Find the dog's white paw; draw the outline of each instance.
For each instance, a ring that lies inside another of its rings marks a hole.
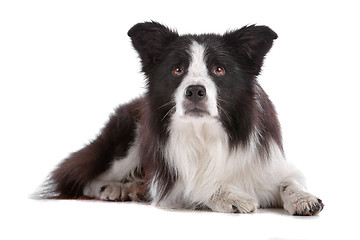
[[[239,198],[235,199],[222,199],[212,203],[207,206],[213,211],[225,213],[254,213],[257,208],[257,204],[255,200],[253,199],[244,199]]]
[[[290,214],[295,215],[306,216],[310,216],[315,215],[322,211],[324,207],[324,205],[320,199],[316,197],[309,193],[302,191],[298,191],[300,192],[294,192],[290,193],[288,197],[286,202],[284,202],[284,207]]]
[[[124,201],[128,199],[129,191],[125,184],[118,182],[109,182],[105,184],[101,186],[100,185],[100,189],[98,189],[99,193],[99,199],[103,200],[114,201]]]
[[[83,194],[86,196],[97,199],[111,201],[124,201],[128,199],[129,192],[129,188],[125,184],[118,181],[103,181],[95,180],[91,182],[84,188]]]

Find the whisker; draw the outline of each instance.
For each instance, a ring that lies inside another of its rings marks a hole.
[[[172,100],[168,102],[159,107],[158,109],[160,109],[174,103],[174,101]]]
[[[227,101],[220,98],[218,98],[218,101],[228,104],[232,105],[236,105],[234,103],[230,102]]]
[[[229,122],[231,122],[231,118],[228,112],[222,107],[221,106],[220,104],[217,104],[217,106],[220,112],[224,113],[224,114]]]
[[[232,105],[234,106],[235,104],[231,102],[226,101],[219,97],[217,98],[218,102],[217,100],[217,106],[220,111],[223,112],[229,121],[230,122],[231,122],[231,118],[228,112],[221,106],[219,102],[222,102],[227,104]]]
[[[169,109],[169,110],[164,116],[161,120],[161,122],[166,118],[169,113],[170,113],[174,110],[176,106],[173,106],[173,107]]]

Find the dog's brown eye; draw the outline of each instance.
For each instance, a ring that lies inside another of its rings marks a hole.
[[[172,70],[172,74],[176,76],[179,76],[183,74],[183,69],[180,67],[176,67]]]
[[[225,73],[225,69],[222,67],[215,67],[213,71],[214,74],[218,76],[223,76]]]

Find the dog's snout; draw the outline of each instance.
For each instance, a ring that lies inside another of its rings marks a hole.
[[[204,86],[200,85],[192,85],[188,87],[187,87],[185,91],[185,94],[186,98],[193,102],[198,102],[204,98],[206,97],[206,90]]]

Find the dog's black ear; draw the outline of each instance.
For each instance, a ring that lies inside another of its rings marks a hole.
[[[134,47],[138,52],[140,56],[144,69],[156,62],[158,56],[162,49],[172,41],[176,39],[179,35],[174,31],[156,22],[146,22],[142,23],[139,23],[134,26],[128,31],[128,35],[131,39]]]
[[[277,39],[277,34],[267,26],[263,26],[249,25],[251,26],[246,26],[238,30],[232,31],[224,34],[225,43],[229,45],[231,49],[235,54],[238,60],[243,65],[245,65],[247,71],[252,74],[259,75],[263,61],[266,54],[272,46],[274,39]]]

